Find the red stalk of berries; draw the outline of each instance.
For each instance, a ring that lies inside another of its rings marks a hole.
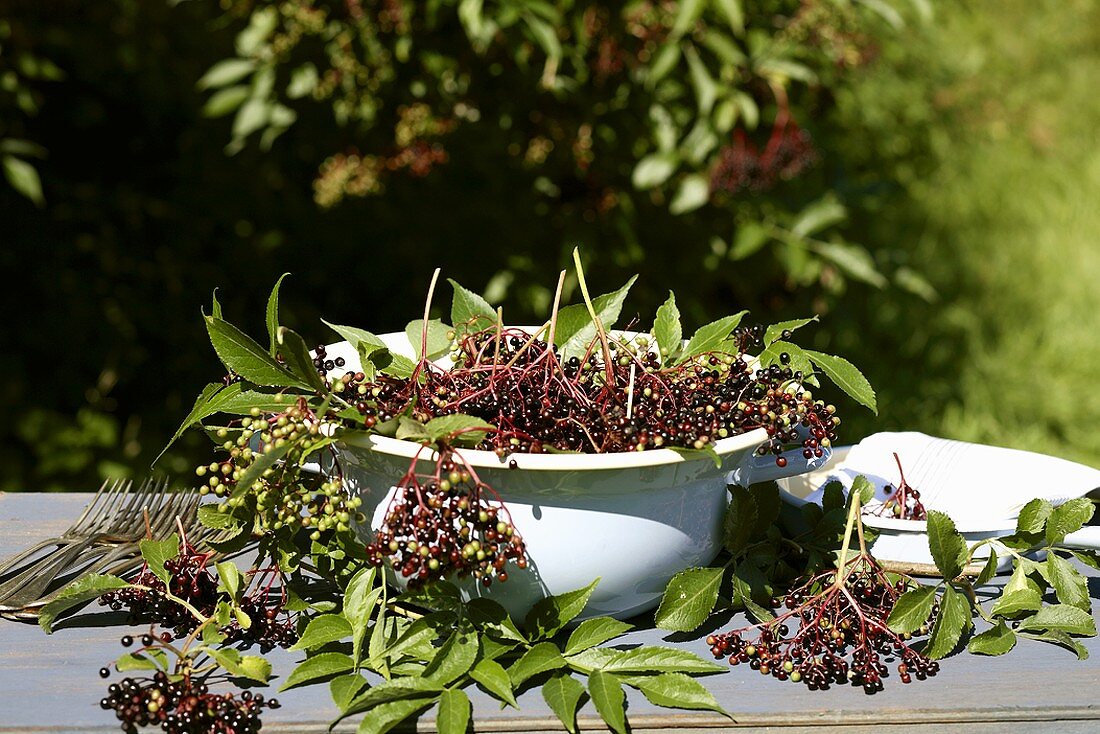
[[[890,516],[905,520],[927,520],[927,511],[920,500],[920,492],[907,483],[898,453],[892,453],[898,467],[900,478],[898,486],[894,493],[879,507],[873,513],[878,516]]]
[[[778,679],[805,683],[811,690],[826,689],[831,685],[849,683],[862,686],[868,694],[882,690],[882,679],[889,675],[889,662],[897,662],[896,669],[902,683],[909,683],[915,676],[919,681],[938,672],[938,663],[908,645],[906,637],[891,631],[886,622],[898,598],[912,583],[906,579],[892,580],[866,550],[859,513],[859,497],[853,497],[838,567],[809,577],[787,594],[783,603],[787,610],[774,619],[708,638],[707,642],[716,658],[727,657],[731,666],[746,663],[755,670]],[[858,529],[861,552],[852,558],[847,557],[854,524]]]
[[[502,582],[508,579],[505,563],[512,560],[518,568],[526,568],[525,549],[521,536],[515,530],[508,512],[494,491],[479,478],[476,472],[461,456],[446,444],[438,450],[433,473],[419,475],[416,470],[420,452],[413,459],[407,472],[397,484],[396,492],[387,508],[383,524],[367,548],[368,559],[376,566],[388,564],[414,587],[455,575],[461,578],[472,576],[488,587],[494,578]]]

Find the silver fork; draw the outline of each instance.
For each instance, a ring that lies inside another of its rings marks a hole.
[[[149,531],[156,537],[165,534],[178,514],[198,501],[195,493],[179,493],[165,494],[166,481],[145,480],[137,491],[131,494],[114,515],[102,518],[90,531],[89,535],[70,544],[60,552],[46,557],[0,585],[0,612],[20,608],[39,597],[59,575],[88,564],[105,555],[117,556],[137,553],[137,543],[146,533],[145,511],[149,513]]]
[[[115,479],[105,481],[77,520],[59,536],[47,539],[4,561],[0,566],[0,578],[9,574],[23,562],[33,557],[41,551],[51,546],[61,547],[80,540],[105,517],[115,514],[117,504],[125,498],[131,484],[128,480]]]

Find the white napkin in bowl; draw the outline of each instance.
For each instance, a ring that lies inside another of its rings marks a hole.
[[[833,476],[848,490],[856,476],[864,475],[876,486],[876,501],[884,501],[894,492],[900,479],[893,453],[898,453],[908,484],[917,490],[926,509],[942,511],[950,515],[959,527],[1002,520],[1012,527],[1022,507],[1034,498],[1044,498],[1057,505],[1100,488],[1100,471],[1084,465],[1041,454],[938,438],[915,432],[884,432],[872,435],[852,447],[841,463],[831,468]],[[806,499],[820,502],[819,490]]]

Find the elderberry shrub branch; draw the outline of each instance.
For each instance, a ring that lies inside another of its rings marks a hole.
[[[1100,570],[1100,558],[1095,551],[1061,549],[1059,545],[1067,534],[1080,530],[1092,517],[1095,508],[1091,499],[1077,498],[1055,507],[1045,499],[1034,499],[1022,509],[1013,535],[968,544],[947,515],[934,511],[928,512],[927,523],[930,550],[943,579],[940,583],[911,590],[900,599],[889,623],[895,631],[908,631],[915,620],[934,604],[941,610],[926,649],[932,657],[942,657],[952,652],[973,628],[973,617],[979,617],[990,627],[969,639],[967,649],[974,654],[999,655],[1011,651],[1020,638],[1042,641],[1064,647],[1083,659],[1089,655],[1076,637],[1097,635],[1087,580],[1072,561]],[[1012,574],[1001,590],[988,587],[1003,559],[1012,563]],[[973,581],[966,572],[976,566],[981,568]],[[1033,551],[1044,551],[1045,560],[1035,560]]]

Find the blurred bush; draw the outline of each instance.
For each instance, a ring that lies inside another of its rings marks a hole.
[[[1057,318],[1029,293],[1020,271],[1040,268],[1027,234],[1042,225],[1057,250],[1057,222],[1078,193],[1064,186],[1010,218],[999,216],[1017,183],[1040,189],[1042,180],[1007,176],[1034,159],[1052,180],[1065,168],[1096,177],[1066,140],[1083,141],[1089,127],[1047,120],[1044,149],[1008,120],[1002,127],[1012,146],[988,135],[1007,78],[1033,89],[1051,72],[1043,64],[1097,63],[1095,9],[1083,2],[1063,13],[1052,3],[1010,2],[1003,14],[944,4],[932,20],[924,3],[702,0],[616,4],[514,0],[208,2],[18,1],[0,25],[0,161],[10,186],[0,186],[0,210],[9,224],[2,253],[15,340],[0,356],[5,414],[0,489],[90,489],[104,474],[143,473],[200,386],[219,373],[197,315],[215,286],[228,314],[261,330],[262,298],[280,272],[293,272],[282,293],[289,322],[309,337],[328,339],[317,317],[384,330],[401,327],[418,310],[432,266],[502,303],[517,323],[542,317],[558,270],[575,244],[583,245],[596,288],[617,286],[631,272],[643,273],[631,301],[643,322],[673,287],[690,322],[743,305],[768,320],[819,312],[826,316],[811,340],[852,357],[880,389],[881,420],[845,405],[850,438],[884,427],[909,427],[1095,459],[1098,440],[1073,429],[1072,381],[1089,377],[1089,360],[1076,355],[1069,375],[1052,351],[1039,384],[1021,367],[997,373],[997,359],[1025,359],[1013,337],[1029,330],[1049,334]],[[1085,73],[1044,103],[1059,110],[1087,87]],[[200,446],[196,437],[169,458],[165,468],[180,472]],[[1059,342],[1057,354],[1091,355],[1088,336]],[[1074,308],[1099,313],[1092,290],[1080,291]],[[1081,246],[1097,220],[1084,218],[1071,245]],[[1044,266],[1055,293],[1067,294],[1057,271]],[[1051,382],[1052,405],[1033,398]],[[991,279],[989,258],[1005,264]]]

